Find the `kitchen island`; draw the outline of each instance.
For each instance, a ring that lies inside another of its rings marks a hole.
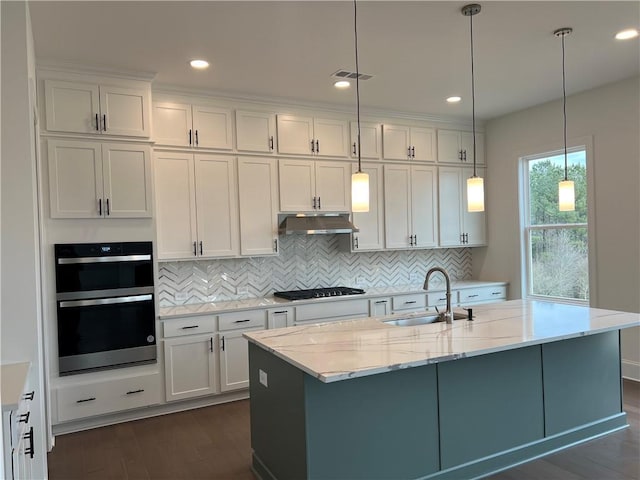
[[[249,347],[253,469],[264,479],[476,478],[628,426],[622,409],[619,330],[640,325],[640,315],[571,305],[518,300],[474,307],[474,319],[407,327],[384,324],[385,318],[371,318],[248,333]]]

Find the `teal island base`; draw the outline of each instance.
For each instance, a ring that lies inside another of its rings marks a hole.
[[[253,343],[249,342],[251,435],[254,472],[263,479],[466,479],[479,478],[544,455],[626,427],[626,415],[622,409],[619,330],[503,351],[327,383],[319,380]]]

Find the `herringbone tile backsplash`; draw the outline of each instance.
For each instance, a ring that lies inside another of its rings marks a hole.
[[[336,286],[345,286],[365,288],[422,283],[428,269],[434,266],[443,266],[454,280],[470,279],[472,275],[471,251],[467,248],[427,250],[413,250],[349,253],[339,248],[339,235],[289,235],[280,237],[280,252],[278,256],[160,263],[159,270],[158,288],[160,307],[268,296],[275,291]]]

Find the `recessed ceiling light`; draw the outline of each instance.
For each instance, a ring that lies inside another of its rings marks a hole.
[[[624,40],[633,38],[638,37],[638,33],[639,34],[637,29],[627,29],[616,33],[615,38],[619,40]]]
[[[450,97],[449,97],[445,100],[449,103],[457,103],[461,101],[461,97],[459,96],[452,96]]]
[[[340,81],[336,81],[334,84],[335,87],[339,89],[345,89],[350,87],[350,82],[348,81],[342,80]]]
[[[195,59],[197,60],[191,60],[190,63],[191,67],[195,69],[205,69],[209,67],[209,62],[199,59]]]

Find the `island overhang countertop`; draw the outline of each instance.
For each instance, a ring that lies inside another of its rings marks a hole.
[[[397,326],[385,324],[384,320],[400,317],[396,314],[388,317],[375,317],[244,333],[245,338],[323,382],[327,383],[407,368],[480,355],[632,327],[640,325],[640,314],[543,301],[513,300],[494,304],[477,305],[473,307],[473,320],[456,320],[453,324],[435,323],[416,326]],[[419,312],[401,317],[425,315]]]

